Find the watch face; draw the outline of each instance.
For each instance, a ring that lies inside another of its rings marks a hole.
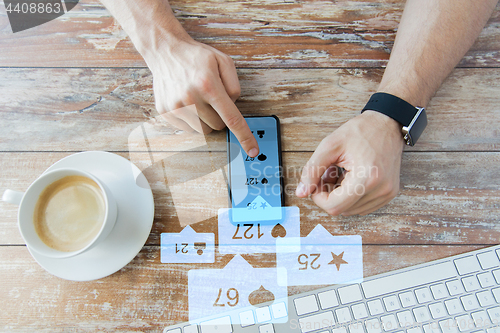
[[[419,112],[415,116],[414,118],[408,127],[403,127],[403,133],[405,134],[404,138],[409,146],[414,146],[424,130],[427,124],[427,120],[426,113],[424,108],[419,108]]]

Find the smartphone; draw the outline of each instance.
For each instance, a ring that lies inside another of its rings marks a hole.
[[[258,222],[281,220],[281,209],[285,204],[284,200],[280,124],[278,117],[274,116],[258,116],[244,117],[259,145],[259,155],[253,158],[247,155],[232,132],[227,130],[228,162],[228,178],[230,206],[234,213],[238,212],[239,218],[233,213],[231,221],[235,223],[244,222]]]

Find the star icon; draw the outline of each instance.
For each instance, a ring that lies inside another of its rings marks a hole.
[[[347,264],[349,263],[342,259],[344,253],[343,251],[340,255],[336,255],[332,252],[331,252],[333,260],[327,264],[332,264],[336,265],[338,272],[340,269],[340,265],[343,264]]]
[[[261,208],[264,209],[267,207],[267,203],[266,202],[262,202],[261,204]]]

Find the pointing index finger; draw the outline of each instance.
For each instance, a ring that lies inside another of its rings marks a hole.
[[[217,94],[217,98],[214,98],[210,103],[217,112],[223,121],[236,137],[247,154],[251,157],[257,156],[259,152],[258,144],[247,123],[236,106],[228,95],[224,88],[221,92],[220,89]]]

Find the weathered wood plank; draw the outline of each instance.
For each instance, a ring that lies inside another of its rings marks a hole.
[[[309,199],[296,199],[294,192],[298,182],[302,167],[308,160],[310,153],[284,153],[285,201],[287,206],[299,206],[301,213],[301,233],[304,237],[319,223],[334,234],[361,234],[364,244],[498,244],[500,239],[500,169],[500,153],[458,153],[405,153],[403,159],[400,194],[390,203],[373,214],[362,217],[333,217],[326,214]],[[227,190],[219,167],[223,166],[226,157],[225,153],[212,153],[193,152],[185,154],[155,153],[152,162],[148,153],[120,153],[125,157],[129,158],[142,170],[151,185],[155,202],[155,217],[153,229],[146,244],[159,245],[161,232],[178,232],[187,224],[197,223],[192,226],[201,232],[211,232],[217,234],[217,210],[227,205]],[[49,166],[70,153],[0,153],[0,163],[3,167],[0,182],[0,191],[6,189],[25,190],[31,182]],[[0,244],[24,244],[16,225],[17,207],[0,201]],[[213,180],[222,179],[216,186]]]
[[[153,150],[174,150],[183,138],[173,127],[161,126],[164,122],[154,119],[156,115],[150,72],[145,69],[0,69],[0,129],[0,151],[71,151],[94,150],[125,151],[134,150],[135,146],[129,143],[129,136],[144,123],[156,124],[149,134],[156,139]],[[274,114],[281,118],[283,149],[287,151],[313,151],[321,140],[343,123],[358,114],[381,79],[382,70],[344,69],[245,69],[239,71],[242,94],[237,104],[243,114],[264,115]],[[500,148],[498,125],[500,121],[500,69],[457,69],[445,82],[428,107],[429,125],[414,150],[429,151],[452,151],[471,150],[494,151]],[[213,150],[225,151],[225,136],[223,132],[208,134],[207,139]]]
[[[35,263],[24,246],[0,247],[0,277],[1,282],[0,297],[5,305],[0,312],[0,327],[1,331],[20,332],[35,330],[39,332],[91,332],[100,331],[113,332],[123,330],[127,331],[156,332],[161,331],[165,326],[188,320],[188,300],[187,273],[190,268],[223,268],[233,256],[227,255],[222,257],[218,256],[215,264],[206,265],[186,264],[160,264],[159,246],[145,246],[134,260],[118,272],[101,280],[86,282],[76,282],[68,281],[52,276]],[[479,246],[363,246],[364,275],[368,276],[473,250]],[[244,257],[255,267],[273,267],[275,263],[275,256],[254,256],[248,255]],[[290,286],[288,294],[293,294],[313,288],[311,287]]]
[[[211,45],[232,56],[239,67],[380,67],[386,64],[404,4],[404,0],[354,1],[342,0],[333,2],[324,0],[292,1],[202,1],[171,1],[175,14],[190,34],[197,40]],[[0,66],[33,67],[124,67],[145,66],[144,62],[124,32],[97,0],[82,1],[69,13],[47,24],[25,31],[13,34],[4,10],[0,16]],[[500,18],[498,10],[490,20],[477,42],[461,62],[460,66],[471,67],[498,67],[500,63],[500,34],[497,28]]]

